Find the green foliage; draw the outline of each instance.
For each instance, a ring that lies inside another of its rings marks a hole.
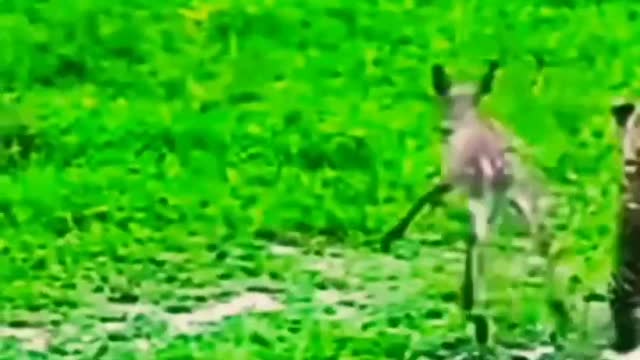
[[[498,57],[504,63],[493,93],[482,106],[531,145],[529,161],[542,169],[566,206],[557,222],[558,246],[570,249],[564,261],[577,285],[566,291],[570,300],[602,287],[607,276],[621,170],[615,132],[606,110],[611,96],[637,94],[640,27],[636,25],[640,7],[620,1],[512,1],[507,3],[470,1],[290,1],[286,0],[214,1],[0,1],[0,235],[1,322],[9,322],[22,310],[56,313],[68,320],[89,304],[93,295],[159,302],[175,297],[181,287],[206,287],[265,275],[294,287],[297,295],[313,293],[295,272],[306,261],[265,256],[268,251],[256,238],[282,241],[291,231],[290,243],[311,251],[335,246],[358,250],[355,263],[372,261],[367,239],[382,233],[440,173],[440,113],[431,93],[429,67],[433,61],[443,61],[462,77],[478,76],[487,58]],[[277,317],[230,321],[223,336],[170,340],[157,359],[215,358],[262,359],[348,359],[417,358],[420,348],[456,348],[453,324],[432,332],[428,318],[405,314],[396,331],[378,323],[366,331],[350,323],[317,322],[308,314],[301,336],[284,331],[289,320]],[[444,209],[431,212],[415,225],[434,244],[442,242],[454,253],[464,229],[460,202],[455,199]],[[437,280],[423,273],[429,301],[408,294],[399,313],[452,306],[456,301],[432,298],[457,290],[457,272]],[[408,267],[426,261],[433,269],[459,269],[438,250],[432,258],[420,260],[426,250],[414,249]],[[540,306],[522,301],[511,314],[534,325],[541,320]],[[108,355],[124,359],[128,351],[109,348]],[[537,74],[535,57],[545,58],[546,69]],[[14,346],[7,342],[7,357],[16,358]],[[421,279],[415,272],[396,281]],[[361,279],[384,271],[378,266]]]

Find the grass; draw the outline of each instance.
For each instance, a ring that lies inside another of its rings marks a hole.
[[[459,1],[235,1],[31,1],[6,0],[0,3],[0,146],[0,282],[0,359],[449,359],[474,350],[457,305],[463,240],[467,231],[464,198],[453,196],[444,208],[430,209],[388,255],[379,253],[374,242],[440,174],[440,113],[430,91],[429,65],[436,60],[448,64],[462,79],[481,74],[485,59],[498,56],[504,64],[493,91],[482,106],[531,145],[527,160],[544,171],[561,204],[555,221],[556,248],[564,250],[558,287],[571,309],[572,322],[559,343],[567,351],[597,348],[609,335],[595,318],[608,316],[583,300],[604,291],[608,275],[622,169],[615,130],[607,109],[612,96],[638,95],[639,7],[618,1],[601,2],[560,0],[495,2]],[[546,343],[555,319],[544,309],[541,280],[529,275],[527,241],[505,234],[496,240],[490,282],[499,348],[535,348]],[[545,58],[545,70],[537,74],[535,56]]]

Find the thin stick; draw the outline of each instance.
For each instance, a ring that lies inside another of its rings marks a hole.
[[[442,203],[442,198],[452,190],[452,185],[447,182],[440,182],[434,187],[426,192],[415,202],[404,216],[400,220],[397,224],[393,227],[382,237],[380,245],[383,252],[389,252],[392,244],[396,240],[402,237],[412,222],[426,205],[431,204],[433,205]]]

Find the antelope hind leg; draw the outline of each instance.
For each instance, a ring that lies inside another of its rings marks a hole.
[[[524,217],[529,229],[529,233],[534,239],[538,254],[544,259],[544,280],[546,295],[546,305],[555,322],[556,332],[562,335],[565,331],[567,326],[571,321],[568,309],[556,291],[555,265],[555,260],[551,250],[552,235],[544,224],[542,224],[537,213],[537,208],[533,202],[535,201],[524,196],[517,195],[510,198],[511,205]]]

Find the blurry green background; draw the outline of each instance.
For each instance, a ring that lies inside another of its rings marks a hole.
[[[0,357],[8,359],[70,357],[205,359],[417,359],[421,355],[448,359],[469,341],[456,310],[462,239],[467,230],[463,198],[455,198],[444,208],[428,212],[411,229],[412,239],[398,242],[395,257],[379,254],[374,242],[440,174],[441,114],[431,92],[429,66],[439,60],[465,81],[481,75],[488,58],[499,58],[503,66],[490,96],[481,106],[531,145],[527,160],[548,175],[549,186],[562,195],[556,234],[558,243],[570,250],[563,260],[567,273],[560,284],[577,318],[582,319],[582,295],[603,289],[608,275],[621,171],[615,129],[607,111],[612,97],[637,95],[640,51],[640,6],[621,1],[406,1],[272,0],[167,1],[7,0],[0,1],[0,312],[0,335],[20,329],[50,333],[46,353],[20,350],[20,342],[1,335]],[[198,336],[170,337],[162,325],[131,325],[114,334],[99,325],[108,321],[96,298],[113,303],[147,303],[178,312],[240,293],[252,286],[274,294],[286,307],[275,314],[235,317]],[[530,344],[543,341],[545,317],[538,288],[513,285],[526,280],[516,272],[526,254],[508,248],[494,260],[496,297],[509,297],[495,306],[504,319],[497,331],[505,337]],[[319,291],[345,294],[357,291],[378,295],[378,302],[340,304],[352,310],[350,321],[323,317],[342,308],[314,300]],[[304,269],[323,260],[327,251],[337,252],[329,269],[345,270],[339,276]],[[134,355],[130,349],[140,337],[151,341],[151,350]],[[286,245],[294,256],[275,255],[274,244]],[[545,69],[538,74],[534,56],[545,58]],[[206,295],[193,296],[192,289],[209,289]]]

